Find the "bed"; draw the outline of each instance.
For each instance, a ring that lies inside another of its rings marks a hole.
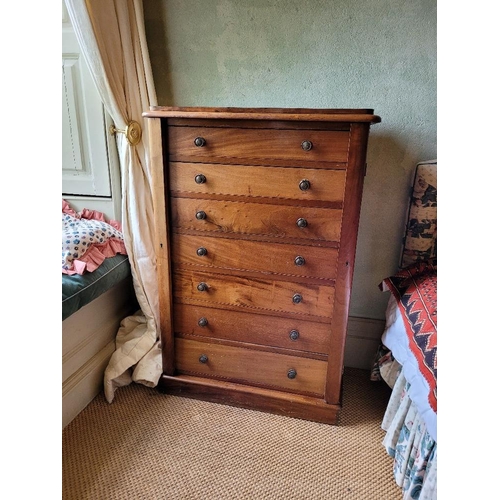
[[[394,274],[383,279],[379,286],[382,292],[389,294],[385,326],[371,376],[373,381],[385,381],[393,390],[381,424],[382,429],[386,432],[383,444],[385,450],[393,459],[393,473],[396,483],[402,488],[402,499],[436,500],[437,496],[437,160],[419,163],[416,169],[400,266]]]
[[[115,348],[115,337],[122,319],[135,312],[138,307],[133,288],[130,263],[127,255],[119,222],[106,220],[101,212],[85,209],[78,213],[63,199],[62,208],[62,428],[66,427],[102,389],[104,371]]]

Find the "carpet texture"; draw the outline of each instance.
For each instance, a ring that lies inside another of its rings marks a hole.
[[[270,500],[333,500],[340,499],[385,500],[400,499],[402,495],[392,476],[392,461],[381,444],[384,434],[380,425],[391,390],[382,382],[370,382],[368,370],[345,369],[343,405],[339,426],[333,426],[222,405],[162,394],[156,390],[135,384],[119,389],[112,404],[107,403],[101,393],[62,432],[62,500],[160,499],[165,500],[231,499]]]

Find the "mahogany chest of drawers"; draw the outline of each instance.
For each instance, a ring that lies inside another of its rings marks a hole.
[[[163,371],[158,387],[165,392],[326,423],[336,423],[341,405],[343,358],[369,127],[381,120],[369,109],[293,109],[185,108],[155,107],[146,112],[153,178],[156,245]]]

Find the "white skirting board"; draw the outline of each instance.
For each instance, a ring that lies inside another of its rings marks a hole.
[[[96,299],[82,308],[62,322],[62,428],[66,427],[88,404],[102,390],[104,372],[111,356],[115,349],[115,338],[122,319],[136,312],[137,305],[132,285],[132,280],[129,278],[119,283]]]
[[[372,366],[385,326],[385,320],[372,319],[349,316],[344,359],[344,366],[353,368],[366,369],[370,370]]]
[[[103,375],[110,358],[115,349],[115,342],[112,341],[84,364],[77,372],[72,375],[63,383],[62,394],[62,428],[66,427],[97,395],[102,390],[103,380]]]

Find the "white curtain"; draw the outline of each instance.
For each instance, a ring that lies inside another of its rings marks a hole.
[[[83,54],[87,62],[105,107],[115,124],[116,129],[123,130],[134,120],[142,129],[142,140],[136,145],[131,145],[123,133],[117,133],[116,138],[120,161],[122,188],[122,222],[125,244],[131,265],[135,292],[141,309],[139,313],[123,320],[116,338],[116,347],[104,375],[104,390],[107,401],[111,403],[118,387],[127,385],[134,381],[151,387],[156,386],[161,375],[161,352],[159,346],[159,311],[154,248],[154,228],[150,164],[148,159],[146,123],[141,114],[157,104],[144,27],[143,0],[64,0]]]

